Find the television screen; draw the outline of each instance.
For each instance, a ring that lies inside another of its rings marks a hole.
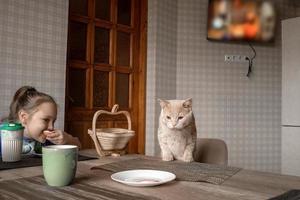
[[[274,40],[274,35],[276,20],[276,15],[274,5],[272,2],[264,0],[265,1],[241,0],[209,0],[208,16],[207,29],[207,38],[212,40],[229,41],[250,41],[268,42]]]

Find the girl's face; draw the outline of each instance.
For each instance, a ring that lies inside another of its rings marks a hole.
[[[55,104],[46,102],[41,104],[41,105],[37,107],[37,110],[30,114],[25,112],[24,112],[22,116],[22,110],[20,115],[19,116],[20,120],[22,124],[25,128],[24,133],[25,136],[36,140],[42,143],[44,143],[46,139],[46,135],[44,135],[43,131],[47,130],[51,130],[50,131],[54,129],[54,123],[56,119],[57,113],[57,109]]]

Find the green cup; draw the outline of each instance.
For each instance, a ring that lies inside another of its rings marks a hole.
[[[69,185],[75,177],[77,167],[78,153],[78,147],[74,145],[51,145],[42,147],[42,155],[43,171],[44,177],[46,181],[49,186],[57,186],[57,187]]]

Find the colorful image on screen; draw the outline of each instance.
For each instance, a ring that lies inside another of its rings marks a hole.
[[[274,35],[276,20],[276,15],[274,5],[273,3],[269,1],[237,0],[209,0],[208,20],[207,29],[207,39],[226,41],[255,41],[268,42],[274,40]]]

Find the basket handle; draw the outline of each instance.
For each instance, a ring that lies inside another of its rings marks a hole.
[[[117,105],[116,103],[112,108],[111,112],[109,112],[104,110],[100,110],[96,112],[95,113],[93,117],[92,126],[92,138],[94,141],[96,149],[99,155],[104,156],[105,156],[105,152],[103,151],[100,143],[97,138],[96,133],[96,126],[97,118],[102,114],[115,115],[124,114],[126,116],[128,124],[128,130],[132,130],[131,127],[131,118],[129,112],[125,111],[117,111],[119,107],[118,103]]]
[[[93,117],[92,128],[94,134],[96,135],[96,126],[97,118],[102,114],[114,115],[118,115],[122,114],[126,116],[128,124],[128,130],[132,130],[131,127],[131,119],[130,115],[128,111],[117,111],[119,107],[118,103],[117,105],[116,103],[112,108],[111,112],[106,111],[104,110],[100,110],[96,112],[95,113]]]

